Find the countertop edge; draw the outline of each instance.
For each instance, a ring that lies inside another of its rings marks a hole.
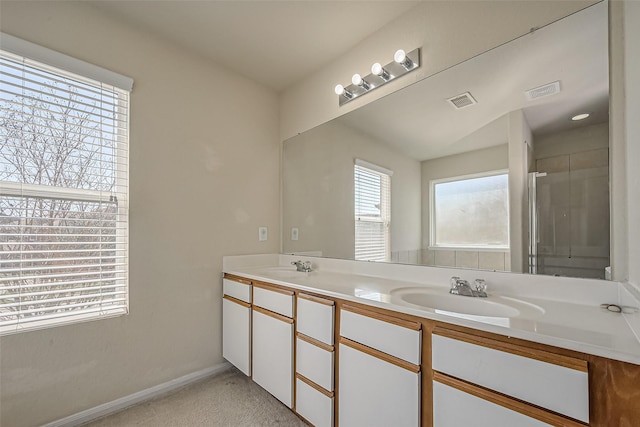
[[[267,282],[295,289],[374,307],[380,308],[440,322],[504,336],[552,346],[591,355],[633,364],[640,365],[640,355],[624,352],[587,343],[564,338],[532,333],[527,331],[516,329],[448,316],[403,306],[389,302],[376,301],[357,297],[337,292],[277,279],[240,270],[230,269],[222,272],[255,280]],[[629,333],[634,334],[630,327]]]

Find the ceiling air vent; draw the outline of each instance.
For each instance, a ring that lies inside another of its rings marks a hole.
[[[455,96],[447,100],[457,109],[459,109],[478,103],[469,92],[467,92],[462,94]]]
[[[560,92],[560,81],[555,81],[557,82],[550,83],[525,91],[528,100],[531,101],[540,98],[556,94]]]

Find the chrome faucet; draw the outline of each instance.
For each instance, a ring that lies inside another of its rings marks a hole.
[[[486,289],[487,291],[487,286],[484,279],[476,279],[473,288],[467,280],[463,280],[456,276],[451,277],[451,288],[449,292],[450,294],[457,295],[486,298],[487,296]]]
[[[311,272],[312,270],[310,261],[306,261],[304,262],[300,260],[296,261],[292,261],[291,264],[296,266],[298,272]]]

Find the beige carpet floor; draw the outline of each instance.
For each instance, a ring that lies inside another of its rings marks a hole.
[[[233,367],[217,375],[148,401],[84,425],[91,427],[141,426],[148,427],[231,426],[307,426],[295,414],[275,398]]]

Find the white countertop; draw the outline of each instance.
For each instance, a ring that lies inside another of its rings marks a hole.
[[[637,309],[629,309],[627,314],[614,313],[601,308],[600,303],[618,303],[618,288],[613,293],[608,287],[603,291],[590,293],[596,294],[592,302],[579,297],[577,303],[566,301],[571,289],[558,292],[558,298],[542,297],[534,292],[516,292],[513,286],[497,286],[492,291],[492,281],[498,283],[511,275],[494,276],[488,272],[489,295],[488,299],[449,295],[448,282],[440,279],[435,283],[426,283],[411,276],[398,279],[380,276],[379,271],[374,275],[345,271],[344,264],[331,268],[336,261],[316,261],[312,273],[296,272],[286,255],[274,256],[269,257],[225,257],[224,272],[306,291],[448,323],[568,349],[640,365],[640,342],[629,324],[639,324]],[[463,307],[467,304],[502,304],[516,308],[518,313],[509,317],[493,316],[475,316],[461,313],[466,310],[445,311],[438,307],[418,305],[405,295],[422,294]],[[447,270],[436,270],[440,276],[452,273]],[[533,276],[521,275],[520,280],[530,281]],[[616,286],[617,284],[603,282],[603,286]],[[588,281],[587,285],[596,286],[596,281]],[[574,280],[583,289],[585,284]],[[568,282],[567,287],[574,286],[574,282]]]

